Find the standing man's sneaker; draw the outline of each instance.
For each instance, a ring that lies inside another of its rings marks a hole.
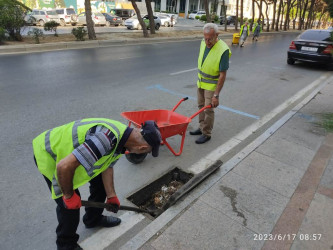
[[[190,131],[190,135],[202,135],[202,133],[200,129],[199,128],[193,131]]]
[[[201,135],[195,142],[195,143],[200,144],[202,144],[210,140],[211,138],[211,136],[203,135]]]

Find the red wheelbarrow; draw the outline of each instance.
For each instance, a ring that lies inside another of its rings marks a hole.
[[[212,107],[211,105],[207,105],[199,110],[191,116],[187,117],[177,113],[175,111],[182,102],[187,100],[188,96],[182,99],[174,106],[172,110],[164,110],[160,109],[156,110],[130,111],[126,112],[122,112],[121,115],[129,121],[129,127],[132,123],[136,127],[140,128],[143,123],[148,120],[154,120],[157,124],[160,130],[162,140],[161,144],[165,144],[169,149],[175,156],[179,156],[182,152],[184,144],[185,137],[188,124],[192,121],[193,118],[206,109]],[[169,144],[166,139],[174,135],[178,135],[182,136],[179,152],[176,153],[174,149]],[[141,154],[127,153],[126,158],[131,162],[135,164],[142,162],[145,158],[147,154]]]

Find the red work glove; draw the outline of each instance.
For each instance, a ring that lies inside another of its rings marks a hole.
[[[67,199],[63,196],[63,198],[64,204],[67,209],[78,209],[82,206],[81,201],[81,199],[79,195],[74,191],[74,192],[71,198]]]
[[[114,197],[107,198],[107,199],[106,203],[111,205],[109,207],[108,209],[107,207],[107,211],[110,211],[116,213],[118,212],[120,206],[120,202],[118,198],[116,197],[118,196],[114,196]]]

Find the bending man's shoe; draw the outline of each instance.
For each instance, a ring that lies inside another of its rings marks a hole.
[[[86,225],[87,228],[100,227],[113,227],[119,225],[121,223],[121,219],[117,218],[118,217],[108,216],[103,216],[101,219],[96,225],[92,226],[88,226]]]
[[[202,144],[210,140],[211,138],[211,136],[203,135],[201,135],[195,142],[195,143],[200,144]]]
[[[190,135],[201,135],[202,133],[200,129],[199,128],[193,131],[190,131]]]

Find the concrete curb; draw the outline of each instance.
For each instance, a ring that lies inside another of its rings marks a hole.
[[[10,45],[0,46],[0,55],[3,54],[29,53],[41,52],[58,50],[77,49],[97,48],[102,47],[106,47],[115,45],[128,44],[137,44],[157,42],[180,41],[195,39],[200,39],[203,37],[199,35],[194,36],[178,37],[166,37],[146,38],[130,39],[108,40],[97,40],[78,42],[80,41],[68,42],[60,42],[54,43],[36,44],[14,45]],[[282,31],[278,32],[264,32],[260,35],[264,36],[273,34],[290,33],[300,33],[297,31]],[[222,33],[219,37],[231,38],[233,34],[231,33]]]

